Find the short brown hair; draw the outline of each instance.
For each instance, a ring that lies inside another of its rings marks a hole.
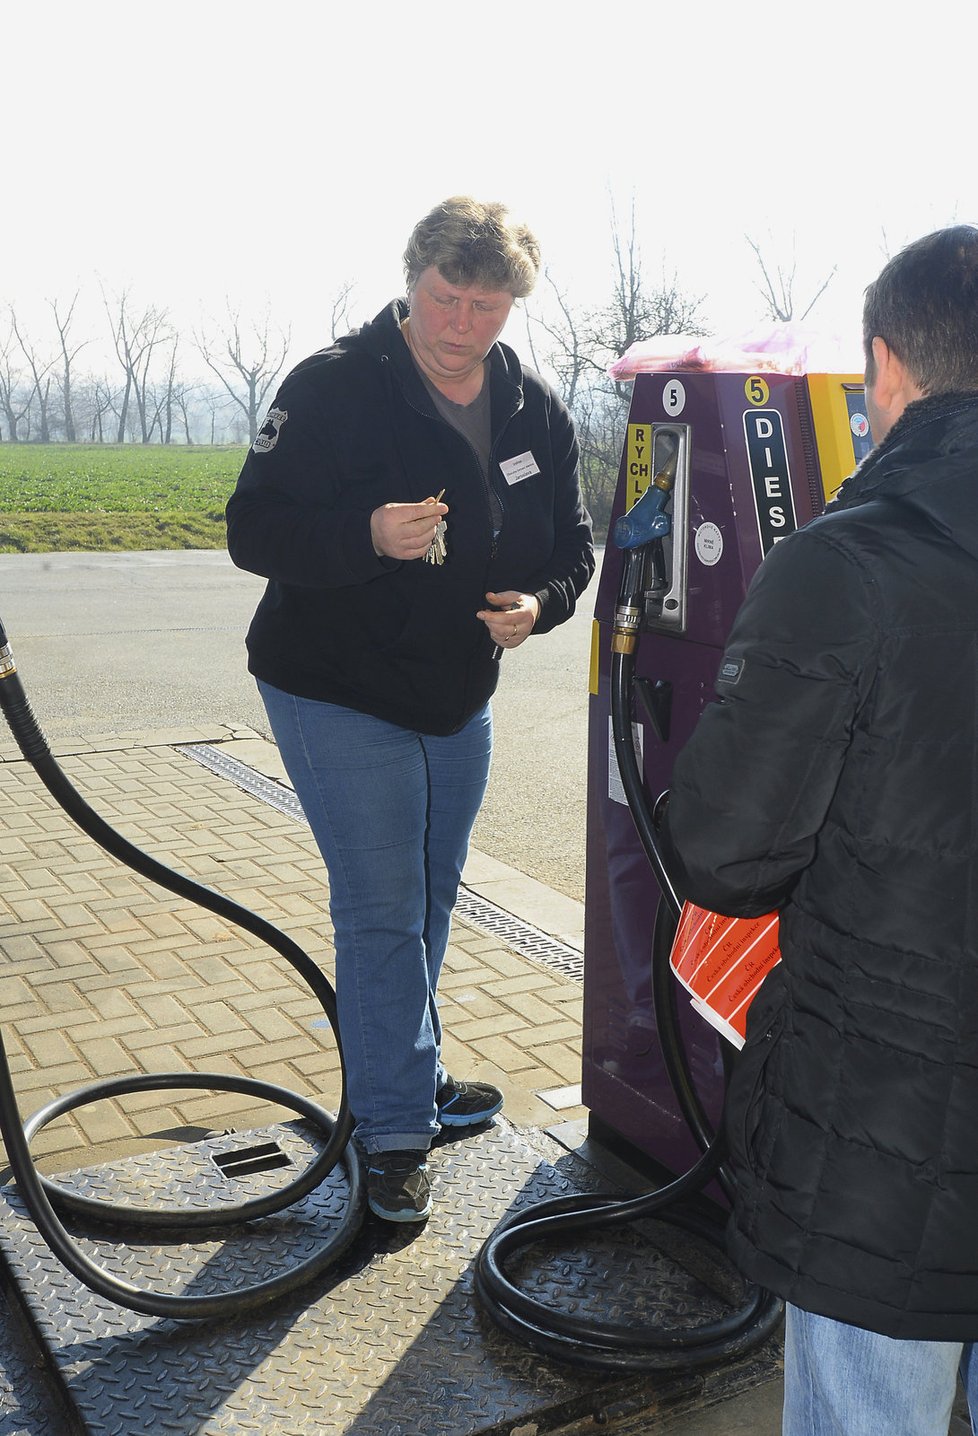
[[[890,260],[865,293],[863,332],[869,378],[873,373],[872,340],[878,335],[902,362],[915,383],[925,395],[978,390],[978,227],[958,224],[935,232],[911,243]]]
[[[423,272],[433,265],[450,284],[508,291],[516,298],[523,298],[531,292],[539,273],[541,258],[539,244],[527,226],[510,218],[508,209],[499,202],[482,203],[468,196],[454,196],[438,205],[415,226],[403,257],[409,293]]]

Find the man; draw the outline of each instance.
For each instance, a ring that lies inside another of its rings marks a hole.
[[[782,962],[767,979],[750,1012],[747,1043],[730,1085],[726,1123],[737,1193],[730,1229],[731,1252],[745,1275],[786,1300],[785,1436],[934,1436],[947,1430],[959,1365],[978,1419],[978,1380],[972,1343],[978,1341],[978,228],[958,225],[918,240],[890,261],[865,294],[866,406],[876,446],[822,516],[775,547],[757,573],[730,635],[716,694],[675,765],[665,836],[684,895],[719,912],[751,916],[779,908]]]

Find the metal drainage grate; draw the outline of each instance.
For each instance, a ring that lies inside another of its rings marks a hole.
[[[583,955],[572,948],[555,940],[538,929],[462,887],[453,913],[468,925],[502,939],[517,952],[567,976],[583,981]]]
[[[583,954],[473,893],[463,886],[460,890],[454,914],[469,926],[503,940],[516,952],[566,976],[583,981]],[[298,799],[292,790],[209,744],[176,745],[176,750],[217,774],[228,779],[244,791],[303,823],[306,819]]]
[[[210,1154],[214,1163],[225,1177],[241,1177],[260,1172],[275,1170],[293,1165],[292,1160],[274,1140]]]
[[[298,799],[292,790],[209,744],[176,744],[176,751],[184,754],[216,774],[228,779],[250,795],[302,822],[307,821]]]

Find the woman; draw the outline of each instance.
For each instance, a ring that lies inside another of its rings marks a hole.
[[[580,497],[574,424],[557,395],[498,340],[515,300],[529,294],[541,264],[537,241],[500,206],[457,196],[438,206],[415,227],[404,256],[408,299],[395,301],[364,327],[304,361],[283,382],[227,507],[229,552],[235,564],[270,580],[248,633],[249,669],[256,676],[274,736],[328,869],[339,1023],[357,1140],[368,1157],[368,1205],[383,1219],[417,1222],[431,1210],[424,1156],[440,1127],[463,1128],[487,1121],[503,1104],[498,1088],[452,1080],[441,1065],[436,990],[468,842],[489,778],[492,697],[502,654],[569,618],[594,569],[591,524]]]

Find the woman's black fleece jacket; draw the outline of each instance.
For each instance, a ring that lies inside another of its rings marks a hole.
[[[497,683],[500,657],[476,612],[486,606],[486,592],[513,589],[538,596],[542,608],[533,633],[545,633],[570,617],[595,568],[590,520],[582,502],[577,475],[578,447],[572,420],[560,398],[504,344],[496,343],[489,354],[492,441],[489,477],[502,507],[502,526],[494,537],[486,484],[475,452],[464,437],[438,414],[399,330],[408,306],[397,300],[364,327],[304,361],[283,381],[227,506],[228,548],[234,564],[270,580],[247,635],[250,671],[265,682],[295,695],[347,706],[422,733],[446,735],[456,731],[489,699]],[[448,559],[442,565],[378,557],[371,541],[370,514],[386,502],[423,502],[445,490]],[[527,476],[508,483],[514,468]]]

